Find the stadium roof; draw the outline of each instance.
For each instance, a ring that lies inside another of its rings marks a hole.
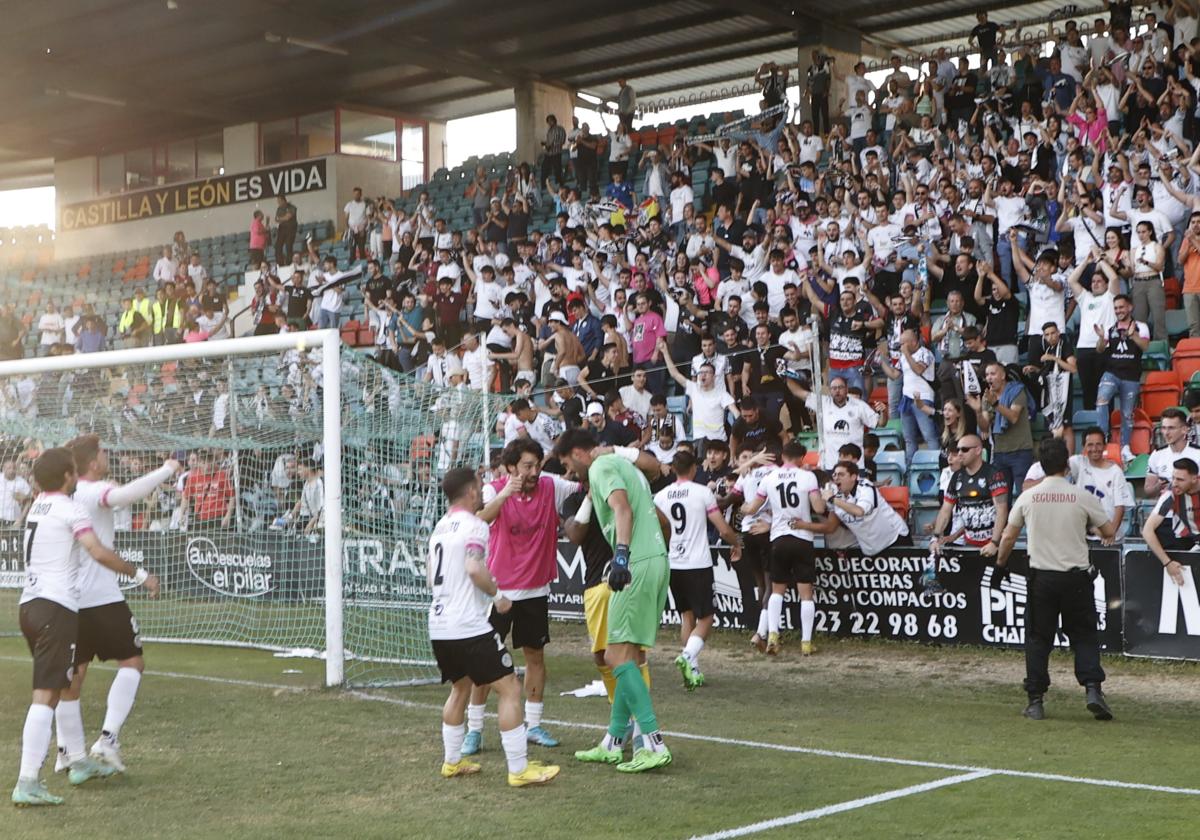
[[[837,34],[858,33],[885,49],[914,52],[964,41],[976,10],[987,9],[1000,21],[1048,14],[1058,3],[897,0],[840,0],[833,14],[825,0],[606,0],[598,3],[581,0],[420,0],[400,3],[390,0],[79,0],[69,4],[30,0],[7,0],[0,39],[4,84],[0,88],[0,187],[50,182],[50,159],[125,150],[239,123],[320,110],[339,103],[373,107],[441,120],[513,107],[513,86],[524,80],[560,81],[586,94],[615,97],[617,77],[626,76],[644,101],[747,82],[762,60],[796,61],[797,52]]]

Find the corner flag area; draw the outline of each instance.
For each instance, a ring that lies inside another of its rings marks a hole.
[[[819,655],[802,659],[795,642],[776,660],[760,658],[732,634],[715,633],[707,653],[705,687],[688,694],[665,653],[651,654],[655,703],[675,757],[670,768],[631,778],[607,766],[576,764],[571,752],[592,745],[609,715],[605,698],[558,695],[594,680],[582,626],[555,624],[545,723],[563,742],[555,750],[530,746],[530,758],[560,763],[564,769],[551,790],[511,790],[504,782],[504,760],[494,715],[485,723],[480,775],[446,781],[436,774],[442,747],[429,729],[445,696],[442,686],[351,692],[322,689],[323,669],[315,661],[281,658],[259,651],[158,644],[147,646],[147,690],[128,729],[128,775],[72,790],[61,775],[48,779],[51,791],[68,793],[66,806],[35,815],[0,809],[0,836],[22,840],[84,833],[96,837],[189,836],[501,837],[590,838],[878,837],[969,838],[1060,837],[1194,838],[1200,799],[1193,737],[1200,691],[1197,667],[1105,658],[1116,721],[1100,724],[1086,711],[1065,655],[1056,656],[1044,723],[1021,718],[1021,653],[820,638]],[[17,638],[0,640],[0,728],[19,732],[29,655]],[[84,697],[84,722],[96,722],[113,671],[96,662],[94,690]],[[673,632],[665,631],[659,642],[670,651]]]

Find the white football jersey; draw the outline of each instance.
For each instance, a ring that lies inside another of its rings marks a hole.
[[[669,520],[672,528],[670,539],[669,562],[671,569],[704,569],[712,566],[712,556],[707,534],[708,514],[719,510],[715,496],[709,488],[692,481],[678,481],[655,494],[654,499],[656,506]]]
[[[733,489],[740,494],[744,500],[751,501],[756,498],[759,485],[764,478],[776,469],[775,465],[767,464],[755,468],[737,479]],[[758,522],[770,521],[772,501],[768,498],[763,505],[755,514],[743,516],[741,522],[741,532],[749,533],[751,526]]]
[[[772,510],[770,537],[772,541],[784,536],[793,536],[813,542],[814,536],[811,531],[791,528],[790,521],[794,519],[812,521],[812,508],[809,495],[820,491],[813,472],[786,464],[775,469],[759,483],[757,494],[759,498],[769,499]]]
[[[77,537],[93,530],[93,525],[82,506],[61,492],[40,493],[35,500],[26,519],[24,539],[24,551],[26,566],[26,582],[19,603],[23,604],[38,598],[50,600],[76,613],[79,608],[79,568],[78,557],[74,551]]]
[[[117,573],[95,561],[81,545],[76,544],[74,550],[79,569],[79,608],[84,609],[122,601],[124,597],[119,587]],[[73,498],[85,511],[91,520],[93,528],[100,542],[107,547],[113,548],[115,544],[115,526],[113,509],[107,503],[108,494],[116,486],[110,482],[79,479]]]
[[[475,515],[461,509],[451,509],[435,526],[429,543],[428,572],[432,595],[429,617],[430,639],[435,640],[467,639],[494,632],[488,620],[491,598],[473,583],[466,569],[467,550],[477,549],[481,552],[486,566],[489,533],[487,524]]]

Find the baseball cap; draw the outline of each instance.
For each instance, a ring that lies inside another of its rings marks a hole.
[[[587,415],[589,416],[597,414],[601,415],[605,414],[603,405],[598,402],[593,402],[588,404],[587,409]]]
[[[558,322],[566,326],[569,323],[567,318],[561,311],[555,310],[547,317],[550,322]]]

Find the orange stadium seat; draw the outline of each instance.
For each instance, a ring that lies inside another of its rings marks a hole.
[[[908,486],[881,486],[877,488],[880,494],[907,523],[910,510],[910,492]]]
[[[1106,444],[1105,455],[1109,460],[1117,464],[1123,464],[1123,460],[1121,454],[1121,448],[1119,443],[1110,443]]]
[[[1182,285],[1179,279],[1175,277],[1165,277],[1163,283],[1167,309],[1178,309],[1182,308]]]
[[[1172,370],[1178,377],[1179,381],[1184,382],[1190,381],[1193,374],[1200,370],[1200,347],[1194,346],[1184,346],[1190,341],[1200,341],[1200,339],[1182,339],[1171,355],[1172,361]]]
[[[1141,407],[1151,419],[1158,419],[1164,409],[1179,405],[1181,388],[1178,374],[1173,371],[1153,371],[1149,372],[1141,390]]]
[[[1132,432],[1130,442],[1130,449],[1136,455],[1147,454],[1152,451],[1152,423],[1146,412],[1139,408],[1135,408],[1133,413]],[[1110,442],[1115,442],[1119,444],[1121,419],[1119,410],[1112,410],[1110,417]]]

